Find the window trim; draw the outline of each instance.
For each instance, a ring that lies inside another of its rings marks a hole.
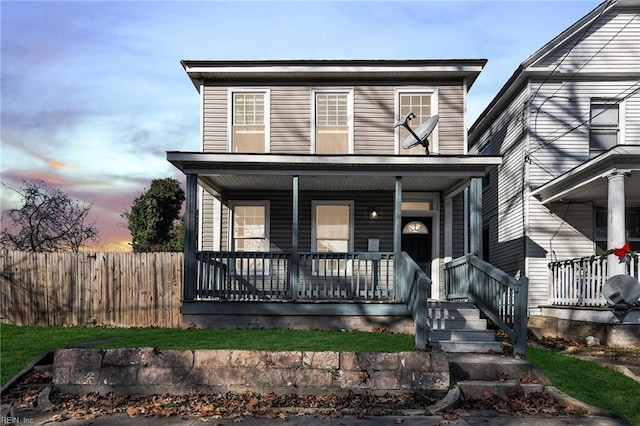
[[[616,146],[624,145],[626,140],[625,129],[626,104],[626,100],[598,98],[590,98],[589,107],[589,128],[588,143],[589,157],[592,158],[601,154],[606,151],[593,150],[591,144],[592,130],[602,130],[608,128],[597,127],[593,127],[591,123],[592,119],[593,105],[617,105],[618,109],[617,136]],[[613,130],[613,127],[609,128]]]
[[[227,91],[227,152],[233,153],[233,142],[234,94],[239,93],[264,93],[264,113],[265,135],[265,142],[264,153],[270,153],[270,137],[271,133],[270,108],[271,89],[263,87],[230,87]]]
[[[310,149],[312,154],[316,154],[316,118],[317,96],[319,94],[347,94],[347,115],[348,137],[348,152],[343,155],[354,154],[354,88],[311,88],[311,127],[311,145]]]
[[[396,88],[394,95],[394,124],[399,122],[402,118],[400,114],[400,103],[401,95],[411,94],[413,93],[422,95],[427,94],[431,95],[430,103],[431,101],[431,117],[439,113],[438,103],[439,95],[439,89],[436,87],[424,87],[418,88],[404,87],[402,88]],[[429,148],[430,153],[434,154],[438,153],[439,147],[439,140],[438,136],[440,123],[438,123],[432,133],[432,139]],[[400,155],[401,150],[400,130],[398,126],[394,131],[394,155]]]
[[[228,241],[229,251],[235,252],[234,224],[234,208],[240,206],[260,206],[265,208],[265,243],[264,252],[269,252],[270,244],[270,200],[231,200],[228,204],[230,213],[228,222]]]

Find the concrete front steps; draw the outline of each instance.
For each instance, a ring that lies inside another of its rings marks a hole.
[[[463,396],[474,398],[484,398],[486,390],[503,398],[513,396],[514,391],[525,394],[537,392],[544,392],[546,386],[550,384],[546,378],[542,375],[530,364],[523,360],[507,356],[474,353],[476,354],[448,354],[451,381],[456,383]]]
[[[446,352],[455,353],[503,353],[502,343],[495,340],[495,332],[487,329],[487,320],[480,317],[480,311],[472,303],[464,302],[453,302],[429,300],[427,306],[427,325],[429,329],[429,339],[428,343],[431,347],[440,349]]]

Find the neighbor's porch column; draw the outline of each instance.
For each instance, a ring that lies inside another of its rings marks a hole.
[[[400,284],[398,264],[398,259],[400,258],[401,250],[401,243],[402,231],[401,227],[402,217],[402,184],[401,177],[396,177],[394,205],[393,228],[393,235],[394,259],[395,257],[394,266],[394,299],[399,300],[404,299],[404,288],[399,288],[401,284]]]
[[[626,243],[625,220],[625,173],[620,171],[615,171],[608,176],[608,185],[607,232],[607,249],[621,248]],[[626,263],[620,263],[616,255],[612,254],[607,257],[607,276],[609,277],[620,274],[626,274]]]
[[[189,173],[186,177],[186,205],[184,231],[184,246],[183,250],[184,254],[183,291],[184,301],[190,301],[195,299],[197,274],[196,247],[196,226],[197,184],[197,175]]]
[[[298,267],[299,263],[298,248],[299,218],[299,176],[293,176],[292,187],[292,247],[291,266],[290,271],[291,275],[290,279],[291,295],[292,300],[296,300],[298,295]]]
[[[470,233],[469,237],[470,241],[470,253],[479,257],[482,258],[483,255],[482,250],[482,184],[482,178],[471,178],[469,195],[470,209]]]

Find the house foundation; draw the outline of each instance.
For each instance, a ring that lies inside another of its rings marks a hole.
[[[542,315],[530,316],[528,323],[528,329],[537,338],[547,337],[584,340],[589,336],[597,337],[603,345],[616,346],[625,346],[640,345],[640,309],[634,309],[627,315],[622,323],[617,321],[611,310],[604,308],[592,308],[554,307],[542,307]]]

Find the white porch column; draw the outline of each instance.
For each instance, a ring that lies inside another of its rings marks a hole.
[[[608,202],[607,215],[608,219],[607,238],[607,249],[621,248],[626,243],[625,220],[625,174],[619,171],[615,171],[608,176]],[[608,270],[608,277],[626,273],[625,263],[620,263],[617,255],[611,254],[607,258]]]

